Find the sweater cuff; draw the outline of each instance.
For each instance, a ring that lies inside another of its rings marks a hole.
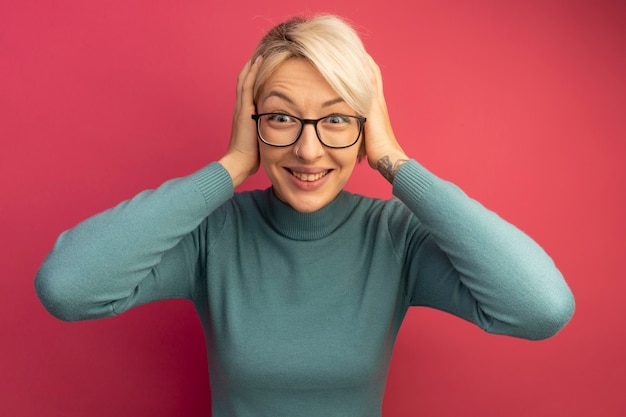
[[[424,195],[434,182],[436,177],[434,175],[415,160],[408,160],[397,172],[393,182],[393,194],[410,207],[417,207]]]
[[[234,189],[231,177],[222,165],[217,162],[214,162],[190,175],[192,180],[197,186],[205,200],[208,209],[213,210],[216,202],[223,203],[231,198],[234,194]]]

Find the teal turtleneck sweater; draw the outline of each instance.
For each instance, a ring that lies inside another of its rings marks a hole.
[[[36,291],[50,313],[67,321],[114,316],[138,304],[174,297],[192,300],[204,327],[208,356],[214,417],[289,416],[380,416],[386,377],[395,338],[409,306],[428,306],[455,314],[490,332],[532,339],[546,338],[556,333],[569,319],[573,311],[573,297],[551,259],[532,239],[469,197],[452,184],[438,178],[412,160],[400,169],[392,185],[396,199],[385,201],[341,192],[333,202],[315,213],[298,213],[278,200],[271,189],[234,194],[229,175],[217,162],[187,177],[173,180],[85,221],[61,235],[36,276]]]

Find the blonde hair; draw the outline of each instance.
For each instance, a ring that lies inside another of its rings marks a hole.
[[[359,36],[349,24],[337,16],[329,15],[319,15],[312,18],[295,17],[275,26],[262,38],[253,55],[252,60],[262,55],[263,61],[254,86],[254,98],[256,102],[264,84],[280,65],[291,58],[304,58],[312,64],[343,100],[359,114],[364,115],[368,111],[372,94],[371,77],[369,71],[367,53]]]

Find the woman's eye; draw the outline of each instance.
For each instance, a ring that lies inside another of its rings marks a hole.
[[[331,115],[333,116],[329,116],[324,119],[326,123],[333,124],[345,124],[350,123],[350,118],[342,115]]]
[[[293,120],[291,116],[284,114],[274,114],[269,116],[269,121],[277,123],[288,123],[293,122]]]

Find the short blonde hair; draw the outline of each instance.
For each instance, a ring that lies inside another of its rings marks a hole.
[[[262,38],[253,55],[252,60],[262,55],[263,61],[254,86],[254,98],[256,102],[263,86],[278,67],[287,60],[293,58],[304,58],[312,64],[342,99],[360,115],[365,115],[369,108],[372,95],[371,77],[369,70],[367,53],[358,34],[346,21],[334,15],[319,15],[312,18],[295,17],[275,26]]]

